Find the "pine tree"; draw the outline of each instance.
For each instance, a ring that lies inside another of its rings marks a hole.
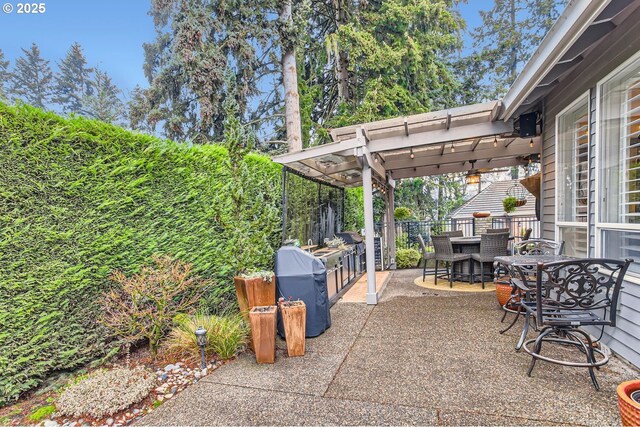
[[[151,87],[145,93],[150,109],[145,113],[145,119],[150,126],[162,122],[165,135],[173,139],[190,139],[197,142],[207,142],[222,136],[224,114],[222,103],[226,96],[224,81],[225,72],[229,67],[233,70],[238,88],[236,97],[241,117],[248,113],[250,98],[259,95],[258,80],[279,71],[279,61],[275,56],[276,30],[279,2],[275,0],[261,0],[257,2],[247,2],[243,0],[152,0],[151,12],[157,32],[156,41],[144,45],[145,55],[144,71]]]
[[[80,110],[83,114],[98,120],[109,123],[116,123],[124,117],[124,105],[119,97],[121,92],[113,83],[109,75],[96,67],[94,74],[93,82],[90,82],[93,89],[92,94],[85,96],[82,108]]]
[[[473,62],[467,65],[476,70],[475,76],[485,75],[478,87],[484,96],[476,94],[478,98],[497,99],[504,95],[544,36],[557,18],[561,9],[566,2],[562,0],[529,0],[525,2],[514,0],[494,0],[492,9],[480,12],[483,23],[473,31],[474,45],[476,50],[473,55],[464,60]]]
[[[370,1],[340,0],[324,2],[318,0],[313,3],[310,29],[305,43],[302,99],[320,108],[302,108],[307,116],[302,119],[306,127],[311,122],[320,127],[333,127],[453,106],[457,83],[447,59],[461,45],[460,30],[462,23],[459,16],[454,10],[452,0],[388,0]],[[316,130],[315,136],[321,140],[324,132]]]
[[[91,68],[86,67],[87,62],[81,47],[78,43],[74,43],[70,48],[66,56],[58,65],[59,71],[55,77],[54,93],[52,98],[52,102],[59,104],[65,113],[79,113],[82,108],[83,97],[92,95],[92,86],[90,78]]]
[[[7,85],[11,77],[11,73],[9,71],[9,60],[4,60],[4,53],[0,48],[0,99],[6,98],[5,86]]]
[[[44,109],[48,103],[51,95],[51,87],[53,74],[49,65],[49,61],[43,59],[37,45],[34,42],[29,50],[22,48],[24,56],[17,59],[11,80],[10,93],[14,96],[20,98],[29,104]]]

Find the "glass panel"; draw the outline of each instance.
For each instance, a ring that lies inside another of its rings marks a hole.
[[[588,257],[588,234],[587,227],[573,226],[559,226],[559,239],[565,241],[564,250],[564,254],[576,257]]]
[[[587,222],[588,195],[589,143],[588,108],[588,100],[586,96],[578,104],[558,117],[557,151],[558,155],[557,172],[558,198],[557,202],[558,220],[570,222]]]
[[[601,116],[600,120],[601,134],[600,146],[601,154],[600,168],[602,177],[600,185],[601,197],[600,218],[602,222],[640,224],[640,59],[621,70],[601,86]]]
[[[640,260],[640,232],[634,232],[626,230],[603,230],[603,255],[608,258],[621,259],[631,258],[635,260]],[[630,265],[629,271],[640,275],[640,263],[635,262]]]

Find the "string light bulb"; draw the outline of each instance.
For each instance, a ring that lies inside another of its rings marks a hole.
[[[374,155],[374,162],[377,163],[378,163],[378,156],[376,155]]]
[[[531,149],[532,148],[534,147],[534,143],[532,138],[531,137],[529,145]]]
[[[410,158],[413,159],[415,158],[415,153],[414,155],[413,150],[411,147],[410,152]]]
[[[494,136],[493,146],[494,148],[497,147],[497,136]]]
[[[451,153],[455,153],[455,148],[453,144],[453,143],[452,141],[451,148]]]

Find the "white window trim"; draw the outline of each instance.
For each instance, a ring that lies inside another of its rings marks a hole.
[[[601,178],[600,174],[601,160],[602,134],[600,129],[602,90],[602,86],[616,74],[626,67],[640,59],[640,51],[634,54],[596,83],[595,114],[595,135],[593,147],[594,151],[594,187],[594,214],[595,254],[599,257],[605,257],[602,241],[602,234],[604,230],[623,230],[640,231],[640,224],[609,223],[600,221],[600,209],[602,204],[601,199],[600,182]],[[640,284],[640,275],[629,271],[624,280]]]
[[[589,219],[591,213],[590,208],[591,203],[587,196],[587,222],[565,221],[559,221],[558,216],[559,205],[557,202],[559,199],[559,178],[560,170],[558,166],[559,154],[559,122],[558,118],[582,102],[587,101],[588,130],[587,130],[589,138],[588,147],[588,162],[591,157],[591,123],[590,116],[591,108],[590,91],[588,90],[581,95],[558,113],[555,117],[555,148],[554,152],[555,170],[554,175],[555,183],[554,196],[556,201],[554,211],[554,239],[559,242],[560,236],[560,227],[576,227],[588,229]],[[587,168],[587,183],[591,178],[590,167]],[[587,246],[587,251],[590,249]]]

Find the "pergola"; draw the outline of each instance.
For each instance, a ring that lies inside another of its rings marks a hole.
[[[445,110],[366,123],[331,130],[332,143],[277,156],[272,159],[305,176],[345,188],[363,185],[364,189],[364,208],[367,279],[367,303],[376,304],[378,300],[375,279],[373,193],[374,189],[379,190],[385,198],[387,220],[386,239],[392,259],[395,259],[395,231],[393,210],[395,181],[399,179],[477,170],[481,171],[497,168],[528,164],[532,158],[537,160],[541,150],[541,138],[537,136],[522,138],[515,134],[513,120],[500,119],[503,108],[501,101],[494,101]]]

